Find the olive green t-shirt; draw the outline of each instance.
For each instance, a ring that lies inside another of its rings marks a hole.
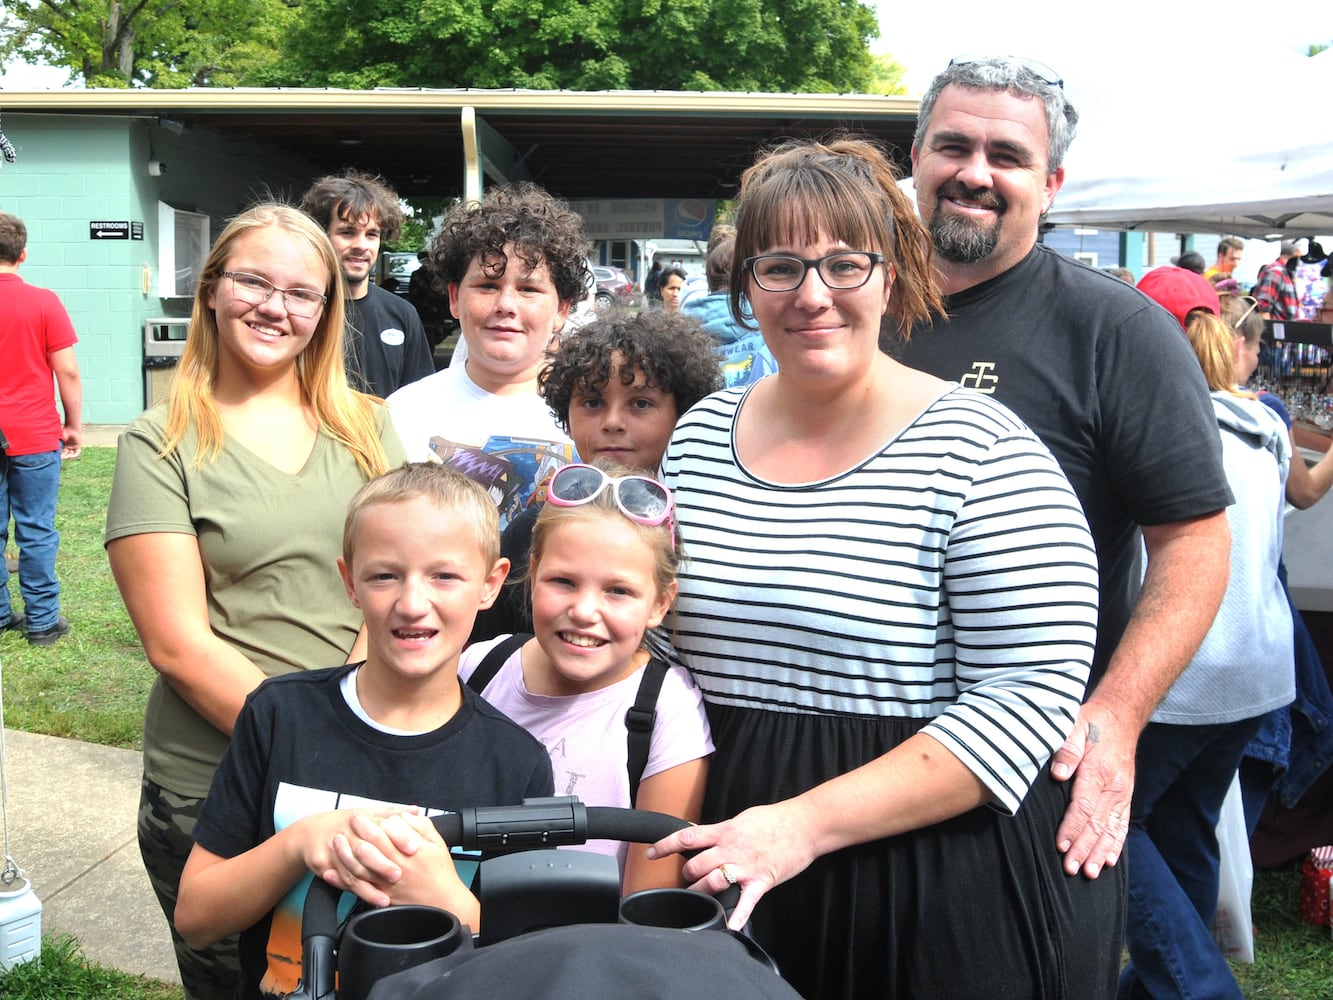
[[[172,455],[159,458],[166,418],[165,404],[140,415],[120,437],[107,519],[106,542],[137,534],[163,532],[196,535],[205,576],[209,619],[214,632],[269,676],[344,663],[361,625],[361,614],[348,600],[337,567],[347,502],[365,480],[351,452],[321,431],[306,465],[296,474],[283,473],[229,437],[215,461],[192,466],[198,440],[192,428]],[[149,696],[144,723],[144,768],[147,778],[179,795],[204,798],[228,739],[203,718],[159,675]],[[381,423],[381,439],[391,467],[402,462],[405,454],[386,417]]]

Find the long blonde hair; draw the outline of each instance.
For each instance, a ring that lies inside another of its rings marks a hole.
[[[162,457],[173,453],[191,426],[199,436],[194,465],[215,460],[223,447],[224,431],[213,399],[219,364],[216,312],[208,306],[209,297],[218,286],[235,242],[249,234],[267,228],[279,228],[307,244],[319,259],[328,277],[324,291],[328,298],[312,339],[296,360],[296,371],[304,402],[310,406],[322,430],[351,451],[364,475],[371,477],[386,471],[389,464],[380,440],[380,430],[387,416],[373,398],[349,388],[344,365],[343,344],[345,317],[344,293],[339,262],[325,232],[303,212],[282,203],[268,202],[255,205],[232,219],[214,243],[203,269],[194,300],[191,321],[182,358],[170,391]]]
[[[1199,309],[1190,313],[1185,331],[1187,337],[1196,354],[1210,391],[1221,391],[1245,398],[1256,398],[1254,393],[1236,389],[1236,343],[1238,334],[1228,323],[1212,313]]]

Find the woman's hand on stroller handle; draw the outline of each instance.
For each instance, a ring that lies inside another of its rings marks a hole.
[[[788,801],[771,805],[752,807],[721,823],[688,827],[658,841],[647,848],[650,858],[679,853],[689,856],[684,868],[684,875],[690,889],[717,896],[729,889],[739,889],[739,899],[733,908],[724,903],[729,912],[728,927],[736,932],[744,929],[756,905],[770,889],[804,870],[818,856],[807,830],[792,814],[792,803]]]

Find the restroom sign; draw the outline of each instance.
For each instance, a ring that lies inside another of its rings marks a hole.
[[[128,240],[130,236],[130,223],[126,221],[89,221],[90,230],[89,237],[93,240]]]

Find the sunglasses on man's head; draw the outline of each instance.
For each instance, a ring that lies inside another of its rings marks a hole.
[[[970,53],[952,58],[949,67],[986,63],[1009,62],[1017,65],[1050,86],[1063,90],[1063,79],[1055,70],[1043,63],[1029,58],[997,53]]]

